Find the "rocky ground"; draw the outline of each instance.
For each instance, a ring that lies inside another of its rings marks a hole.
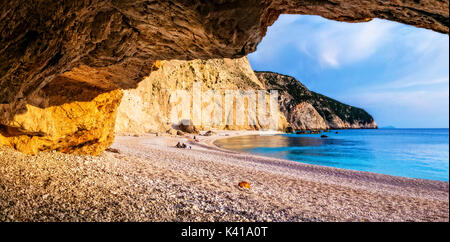
[[[7,221],[449,221],[448,183],[405,178],[316,166],[245,154],[240,154],[223,150],[211,144],[214,139],[223,136],[200,137],[200,142],[195,144],[188,143],[193,149],[179,149],[172,147],[179,141],[187,141],[181,137],[169,136],[158,137],[148,135],[139,137],[126,136],[118,137],[110,150],[99,156],[68,155],[56,152],[46,153],[41,152],[34,156],[23,154],[8,148],[0,148],[0,221]],[[242,181],[248,181],[251,185],[250,191],[236,185]]]

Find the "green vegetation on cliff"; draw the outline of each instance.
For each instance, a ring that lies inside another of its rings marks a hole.
[[[281,110],[288,114],[293,113],[293,109],[297,108],[300,103],[308,103],[314,107],[314,108],[326,122],[329,128],[378,128],[372,116],[363,109],[344,104],[338,101],[307,89],[304,85],[294,78],[289,76],[271,72],[265,72],[255,71],[256,75],[265,86],[266,89],[279,90],[282,101],[280,99]]]

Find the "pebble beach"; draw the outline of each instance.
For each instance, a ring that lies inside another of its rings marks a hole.
[[[99,156],[71,155],[54,152],[41,152],[33,156],[23,154],[8,148],[0,147],[0,221],[203,221],[405,221],[449,221],[449,189],[448,182],[397,177],[372,173],[318,166],[225,150],[213,145],[214,140],[231,136],[247,134],[251,132],[233,132],[229,131],[209,136],[197,136],[200,142],[192,142],[181,136],[155,135],[151,134],[138,136],[118,136],[111,148]],[[185,149],[175,148],[176,142],[185,142],[189,147]],[[239,187],[239,183],[244,181],[250,183],[250,189]]]

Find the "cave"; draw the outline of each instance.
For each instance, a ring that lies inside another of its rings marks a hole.
[[[185,60],[221,58],[239,58],[253,52],[266,33],[268,26],[272,25],[280,14],[299,14],[318,15],[328,19],[347,22],[365,22],[377,18],[395,21],[448,34],[449,24],[448,1],[435,0],[409,1],[332,1],[326,0],[304,1],[299,0],[201,1],[176,0],[172,1],[119,1],[115,0],[95,1],[74,1],[58,2],[42,0],[35,3],[14,0],[1,2],[0,27],[1,31],[0,68],[0,127],[4,130],[0,134],[0,144],[12,147],[26,153],[55,150],[72,153],[99,154],[111,144],[114,138],[113,132],[117,109],[121,99],[123,89],[133,89],[153,70],[158,70],[157,60]]]

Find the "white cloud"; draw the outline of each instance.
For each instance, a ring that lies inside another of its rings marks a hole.
[[[429,80],[418,80],[414,81],[414,79],[406,78],[388,83],[380,86],[377,86],[376,89],[398,89],[414,87],[424,87],[438,84],[442,84],[449,83],[449,78],[447,77],[440,77],[442,78],[438,78]]]
[[[258,51],[250,56],[253,62],[271,61],[280,51],[288,46],[293,46],[299,51],[314,59],[323,67],[331,67],[335,68],[363,60],[375,54],[378,50],[386,41],[390,39],[389,34],[396,24],[387,21],[376,19],[370,22],[362,23],[345,23],[327,20],[317,16],[285,15],[281,15],[274,25],[270,27],[267,35],[258,47]]]
[[[340,63],[339,62],[338,58],[339,54],[339,50],[336,48],[331,48],[324,51],[323,50],[321,54],[320,52],[321,58],[320,56],[321,62],[328,64],[330,66],[334,67],[338,67]]]
[[[374,20],[367,23],[360,23],[354,24],[334,22],[323,26],[314,31],[313,36],[299,45],[301,50],[309,49],[308,53],[311,55],[311,50],[315,50],[315,57],[323,67],[337,67],[354,63],[366,59],[375,54],[382,45],[389,39],[390,31],[393,27],[391,23],[380,20]]]

